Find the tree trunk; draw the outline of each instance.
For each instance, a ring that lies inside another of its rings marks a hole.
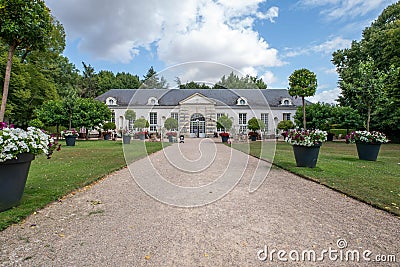
[[[370,127],[370,123],[371,111],[371,107],[368,107],[368,112],[367,123],[367,127],[366,128],[368,129],[366,129],[369,133]]]
[[[56,133],[57,138],[56,136],[57,143],[59,140],[59,124],[57,124],[56,127],[57,135]]]
[[[306,112],[305,101],[304,97],[302,97],[303,113],[303,125],[305,131],[306,129]]]
[[[3,92],[1,105],[0,112],[0,122],[3,122],[4,120],[6,104],[8,96],[8,92],[10,80],[11,71],[12,65],[12,61],[13,57],[16,47],[16,45],[11,45],[8,52],[8,58],[7,62],[5,75],[4,80]]]
[[[72,128],[72,114],[73,113],[69,114],[69,130],[73,129]]]

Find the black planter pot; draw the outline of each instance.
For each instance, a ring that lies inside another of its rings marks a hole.
[[[104,140],[110,140],[111,136],[111,134],[104,134]]]
[[[0,212],[11,208],[19,204],[23,194],[31,162],[35,157],[33,154],[27,153],[23,153],[18,155],[18,159],[14,159],[5,161],[0,163]]]
[[[359,159],[361,160],[376,161],[379,153],[381,144],[376,144],[360,143],[356,143],[357,150]]]
[[[77,137],[75,136],[66,136],[65,139],[66,142],[66,146],[75,146],[76,140]]]
[[[250,136],[251,140],[252,141],[256,141],[257,140],[257,136],[256,135],[252,135]]]
[[[305,167],[314,168],[316,165],[318,158],[320,148],[321,144],[320,144],[309,147],[305,146],[293,145],[293,149],[297,167]]]
[[[141,140],[145,140],[145,134],[139,134],[139,139]]]
[[[168,137],[169,142],[172,143],[173,143],[173,137],[174,136],[170,135]]]
[[[130,144],[131,140],[131,136],[127,135],[124,135],[122,136],[123,140],[123,144]]]
[[[228,142],[229,136],[221,136],[222,141],[223,143]]]
[[[328,133],[327,136],[327,141],[333,141],[334,135],[333,133]]]

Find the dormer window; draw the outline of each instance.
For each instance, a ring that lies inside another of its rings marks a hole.
[[[280,103],[282,106],[288,106],[292,105],[292,103],[291,99],[287,98],[283,98]]]
[[[117,101],[116,99],[112,97],[108,97],[106,100],[106,105],[110,106],[114,106],[117,105]]]
[[[240,97],[237,101],[237,105],[248,105],[247,99],[243,97]]]
[[[154,105],[152,106],[156,105],[159,105],[158,100],[158,99],[154,97],[150,97],[148,100],[147,106],[148,105]]]

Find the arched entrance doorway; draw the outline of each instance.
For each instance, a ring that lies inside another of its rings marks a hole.
[[[205,137],[205,119],[203,115],[199,113],[196,113],[192,115],[190,121],[190,133],[192,137]]]

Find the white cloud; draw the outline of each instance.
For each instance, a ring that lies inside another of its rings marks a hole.
[[[270,8],[269,8],[267,12],[266,13],[258,12],[257,13],[257,18],[262,19],[267,19],[271,21],[269,22],[275,22],[275,20],[273,20],[279,16],[279,8],[275,6],[274,6]]]
[[[294,57],[307,54],[316,53],[331,54],[335,51],[339,49],[343,49],[347,48],[351,46],[351,40],[345,39],[340,36],[337,36],[321,44],[311,46],[304,48],[291,49],[289,48],[286,49],[285,57]]]
[[[53,13],[64,25],[69,39],[78,42],[78,47],[81,51],[89,53],[95,58],[113,62],[130,63],[142,48],[149,49],[155,47],[159,59],[169,65],[178,63],[198,60],[220,62],[238,69],[249,67],[264,67],[279,66],[283,64],[279,58],[277,50],[268,46],[267,42],[253,29],[255,19],[268,20],[273,21],[279,14],[279,8],[271,7],[265,14],[260,11],[260,4],[267,0],[250,0],[246,1],[238,0],[171,0],[167,1],[157,0],[137,1],[115,0],[111,3],[107,0],[46,0],[46,4],[50,7]]]
[[[320,14],[331,20],[336,19],[340,19],[345,17],[349,17],[364,16],[370,12],[382,7],[391,3],[394,3],[398,0],[335,0],[300,0],[298,3],[299,6],[315,8],[313,7],[323,7],[323,8]]]
[[[276,76],[270,71],[266,71],[261,77],[264,81],[267,84],[268,88],[272,88],[272,86],[271,85],[275,83],[277,80]]]
[[[312,97],[309,97],[306,99],[314,103],[321,102],[335,104],[337,104],[336,98],[337,100],[340,94],[341,94],[341,90],[339,88],[335,88],[335,89],[318,92]]]

